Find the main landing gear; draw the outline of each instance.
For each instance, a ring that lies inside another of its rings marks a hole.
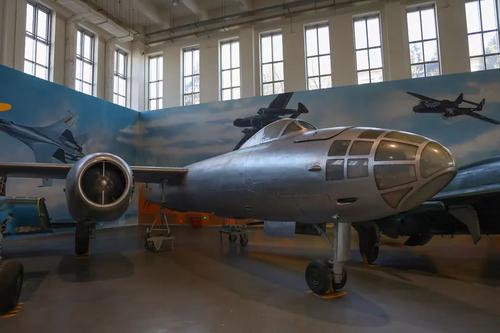
[[[377,260],[379,253],[379,247],[380,231],[375,223],[365,223],[353,225],[358,234],[359,242],[359,250],[364,262],[368,264],[373,264]]]
[[[344,267],[345,262],[349,260],[350,250],[350,232],[351,224],[337,222],[334,226],[334,238],[331,242],[324,231],[319,228],[317,228],[321,235],[328,240],[332,244],[333,256],[331,259],[317,260],[310,263],[306,269],[305,275],[306,281],[310,289],[317,295],[323,296],[341,289],[345,286],[347,279],[347,273]]]
[[[95,224],[86,222],[77,222],[75,232],[75,251],[76,255],[81,256],[85,256],[89,254],[90,239],[95,229]]]

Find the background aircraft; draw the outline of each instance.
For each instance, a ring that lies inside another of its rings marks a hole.
[[[66,117],[47,126],[39,127],[32,127],[21,125],[11,121],[0,119],[0,130],[26,144],[34,152],[35,161],[40,163],[51,162],[53,158],[64,163],[76,161],[84,155],[80,143],[79,145],[69,129],[75,117],[71,114]]]
[[[500,200],[500,157],[495,157],[460,168],[455,178],[440,192],[431,199],[420,206],[407,212],[368,223],[353,225],[359,234],[360,246],[360,252],[367,263],[373,263],[377,258],[379,250],[379,237],[381,233],[392,238],[400,236],[409,236],[404,245],[412,246],[423,245],[430,241],[434,235],[470,234],[474,243],[478,242],[482,234],[500,234],[500,212],[497,207]]]
[[[452,101],[446,99],[442,100],[438,100],[413,92],[406,92],[409,94],[419,99],[420,100],[419,104],[412,108],[415,113],[440,113],[444,118],[448,118],[462,115],[466,115],[478,119],[494,124],[500,124],[500,122],[496,120],[482,115],[476,112],[482,111],[485,103],[485,99],[482,99],[480,103],[469,101],[463,99],[463,92],[458,96],[456,100]],[[474,106],[472,107],[461,107],[461,103],[465,103]]]
[[[346,284],[347,276],[344,264],[349,258],[351,223],[376,220],[414,208],[440,191],[456,175],[455,160],[445,147],[427,138],[406,132],[372,128],[344,127],[316,129],[312,125],[297,119],[280,119],[261,129],[237,150],[191,164],[184,168],[154,167],[147,166],[131,167],[120,157],[107,153],[97,153],[85,156],[73,165],[44,163],[0,163],[0,176],[66,179],[65,193],[69,211],[76,222],[75,247],[77,254],[84,254],[88,252],[91,229],[97,221],[110,221],[119,218],[130,205],[134,182],[156,183],[157,202],[168,208],[179,211],[211,212],[224,217],[257,219],[280,222],[294,221],[305,224],[334,223],[333,255],[331,259],[310,262],[306,270],[306,282],[312,291],[321,296]]]
[[[293,94],[293,92],[289,92],[287,93],[279,94],[269,105],[267,108],[260,108],[256,115],[237,119],[233,122],[233,126],[245,128],[241,132],[245,134],[243,137],[234,148],[235,151],[242,146],[247,140],[261,129],[269,124],[286,116],[293,119],[297,118],[300,114],[309,112],[305,106],[299,102],[296,110],[292,109],[287,109],[287,105]]]

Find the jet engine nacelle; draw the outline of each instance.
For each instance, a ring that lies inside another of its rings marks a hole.
[[[77,222],[90,221],[110,221],[118,219],[126,210],[130,204],[133,191],[133,177],[131,169],[125,161],[119,157],[115,155],[107,153],[95,153],[84,157],[74,164],[66,178],[66,197],[69,210],[72,216]]]

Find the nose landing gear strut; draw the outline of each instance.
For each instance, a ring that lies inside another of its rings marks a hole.
[[[343,223],[338,220],[334,225],[334,238],[332,242],[323,230],[316,228],[321,234],[325,238],[332,244],[333,256],[331,259],[317,260],[310,263],[306,269],[305,274],[306,281],[310,289],[317,295],[323,296],[341,289],[345,286],[347,279],[347,273],[343,264],[349,260],[350,254],[350,241],[351,237],[350,233],[351,223]]]

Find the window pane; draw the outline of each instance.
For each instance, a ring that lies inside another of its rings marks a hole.
[[[261,51],[262,55],[261,55],[263,64],[264,63],[271,62],[272,60],[272,51],[271,40],[271,36],[266,36],[261,38]]]
[[[273,94],[273,85],[271,84],[263,84],[262,94],[265,95],[269,95]]]
[[[48,33],[47,29],[48,25],[48,14],[40,10],[37,10],[37,36],[44,39],[48,39]]]
[[[425,76],[424,65],[422,64],[420,65],[412,65],[411,68],[411,74],[412,78],[426,77]]]
[[[420,40],[422,39],[421,34],[419,11],[418,11],[407,12],[408,37],[410,42]]]
[[[36,56],[36,61],[37,63],[46,67],[48,67],[48,57],[49,47],[43,43],[37,41],[37,45]]]
[[[330,56],[328,55],[324,56],[322,56],[319,58],[320,66],[320,75],[327,75],[331,74],[331,67]]]
[[[192,95],[185,95],[184,98],[184,105],[191,105],[193,100],[192,97]]]
[[[24,72],[31,75],[34,75],[34,67],[33,63],[26,61],[24,63]]]
[[[157,102],[157,109],[159,109],[163,108],[163,101],[162,99],[158,99]]]
[[[92,52],[92,39],[90,36],[86,35],[84,37],[84,57],[90,60],[91,59],[93,59],[91,52]]]
[[[26,31],[32,34],[34,33],[33,29],[34,23],[34,7],[29,3],[27,4],[26,23]]]
[[[231,43],[231,65],[233,68],[238,67],[240,66],[240,62],[239,47],[239,41],[235,41]]]
[[[498,25],[497,24],[496,9],[495,0],[482,0],[480,1],[481,5],[482,25],[483,30],[490,30],[497,29]]]
[[[185,94],[190,93],[192,93],[193,89],[192,84],[192,77],[190,76],[184,78],[184,92]]]
[[[487,56],[485,59],[486,65],[486,69],[493,69],[500,68],[500,56],[498,55],[493,55],[491,56]]]
[[[425,64],[425,69],[427,77],[428,76],[435,76],[440,74],[439,65],[439,63],[435,62],[433,63],[429,63]]]
[[[163,82],[159,82],[156,84],[158,85],[157,88],[158,88],[157,91],[157,96],[160,98],[164,97],[163,96]]]
[[[225,43],[221,45],[221,67],[224,71],[224,69],[229,69],[231,66],[231,48],[230,43]]]
[[[76,48],[76,54],[77,56],[81,56],[82,52],[81,47],[81,41],[82,35],[81,31],[77,31],[77,35]]]
[[[227,70],[222,72],[222,80],[221,84],[222,88],[227,88],[231,86],[231,71],[229,70]]]
[[[372,83],[381,82],[383,81],[383,73],[382,69],[377,69],[379,70],[373,70],[369,73],[371,73],[371,81]]]
[[[194,94],[193,95],[193,104],[199,104],[200,102],[200,94],[198,93]]]
[[[322,89],[327,88],[328,88],[332,87],[332,83],[331,76],[328,75],[320,78],[321,86]]]
[[[308,76],[315,76],[319,75],[318,60],[318,58],[317,57],[307,58],[307,67],[308,73],[307,71]]]
[[[482,41],[481,34],[474,34],[468,36],[469,44],[469,55],[472,56],[482,55],[483,53],[483,46]]]
[[[200,91],[200,76],[198,75],[194,76],[193,77],[193,92],[197,92],[196,93]]]
[[[273,45],[273,61],[279,61],[283,60],[282,38],[282,35],[280,34],[275,34],[277,35],[273,35],[272,39]]]
[[[484,41],[485,54],[499,53],[500,52],[499,48],[498,31],[494,31],[492,32],[488,32],[483,35]]]
[[[277,62],[279,63],[274,63],[273,66],[274,81],[284,80],[283,69],[283,62]]]
[[[426,62],[429,61],[437,61],[438,59],[437,41],[435,40],[430,40],[432,41],[428,41],[424,42],[424,55],[425,55],[424,59]]]
[[[157,58],[157,79],[159,80],[163,80],[163,56],[161,56]]]
[[[369,68],[368,59],[368,51],[366,50],[362,50],[360,51],[356,51],[356,57],[357,69],[360,70],[364,70]]]
[[[240,70],[238,69],[234,69],[231,71],[232,85],[233,87],[240,86]]]
[[[83,63],[80,59],[76,59],[76,68],[75,75],[76,79],[81,80],[83,79]]]
[[[154,99],[158,97],[157,94],[157,83],[150,83],[149,86],[149,97],[150,99]]]
[[[311,56],[319,54],[318,53],[318,47],[317,32],[316,28],[310,28],[306,30],[306,52],[307,56]]]
[[[355,38],[355,43],[356,49],[365,48],[367,47],[366,25],[365,21],[366,20],[362,19],[361,20],[357,20],[354,22]]]
[[[347,177],[350,178],[354,178],[367,177],[368,175],[368,159],[349,159],[347,165],[348,163],[347,170]]]
[[[92,95],[92,85],[87,83],[83,83],[82,86],[82,92],[89,95]]]
[[[157,73],[158,69],[157,66],[157,62],[156,58],[149,58],[149,81],[156,81],[157,79]]]
[[[197,49],[193,51],[193,56],[192,54],[193,60],[193,74],[198,74],[200,73],[199,60],[199,54],[200,54],[198,49]]]
[[[48,73],[47,69],[41,66],[37,65],[36,64],[35,71],[35,76],[42,79],[48,79]]]
[[[473,1],[475,2],[466,2],[465,5],[466,11],[467,29],[469,33],[477,32],[481,30],[480,21],[480,17],[479,10],[478,1]]]
[[[223,89],[222,92],[222,99],[223,101],[230,100],[231,98],[231,89]]]
[[[344,160],[342,159],[329,159],[331,160],[327,160],[326,167],[326,180],[329,181],[341,180],[344,179]]]
[[[276,94],[283,93],[284,91],[284,82],[276,82],[278,83],[274,83],[274,93]]]
[[[436,38],[436,30],[435,19],[434,10],[433,8],[429,8],[421,11],[422,24],[423,38],[425,39],[429,39]]]
[[[363,84],[370,83],[370,79],[369,72],[367,71],[360,71],[362,72],[358,72],[358,84]]]
[[[370,64],[370,68],[375,68],[382,67],[381,48],[374,48],[376,49],[371,49],[369,50]]]
[[[319,89],[320,87],[319,77],[315,77],[313,78],[309,78],[308,81],[308,89],[311,90]]]
[[[379,18],[378,17],[374,17],[367,20],[368,36],[368,41],[369,47],[374,47],[379,46],[381,45],[380,36]]]
[[[271,82],[272,80],[272,64],[266,64],[262,66],[262,81],[265,82]]]
[[[26,39],[25,37],[25,59],[27,59],[32,61],[36,60],[34,58],[34,40],[31,38],[27,37]]]
[[[319,50],[319,54],[329,54],[330,52],[330,43],[329,28],[328,26],[324,26],[319,28],[318,29]]]
[[[92,83],[93,72],[93,68],[91,64],[85,63],[83,63],[83,81],[84,81],[88,83]]]
[[[121,78],[120,77],[118,81],[119,83],[119,89],[118,93],[123,96],[126,96],[126,80]]]
[[[191,75],[193,74],[192,69],[192,63],[193,59],[192,58],[192,52],[190,51],[185,51],[184,54],[184,76]]]
[[[417,43],[412,43],[409,45],[410,55],[410,60],[411,64],[423,62],[423,46],[421,42],[415,42]]]
[[[232,98],[235,99],[239,99],[240,97],[240,88],[233,88],[232,91]]]
[[[158,100],[150,100],[149,103],[149,109],[152,110],[156,110],[157,108],[157,103],[156,101]]]

